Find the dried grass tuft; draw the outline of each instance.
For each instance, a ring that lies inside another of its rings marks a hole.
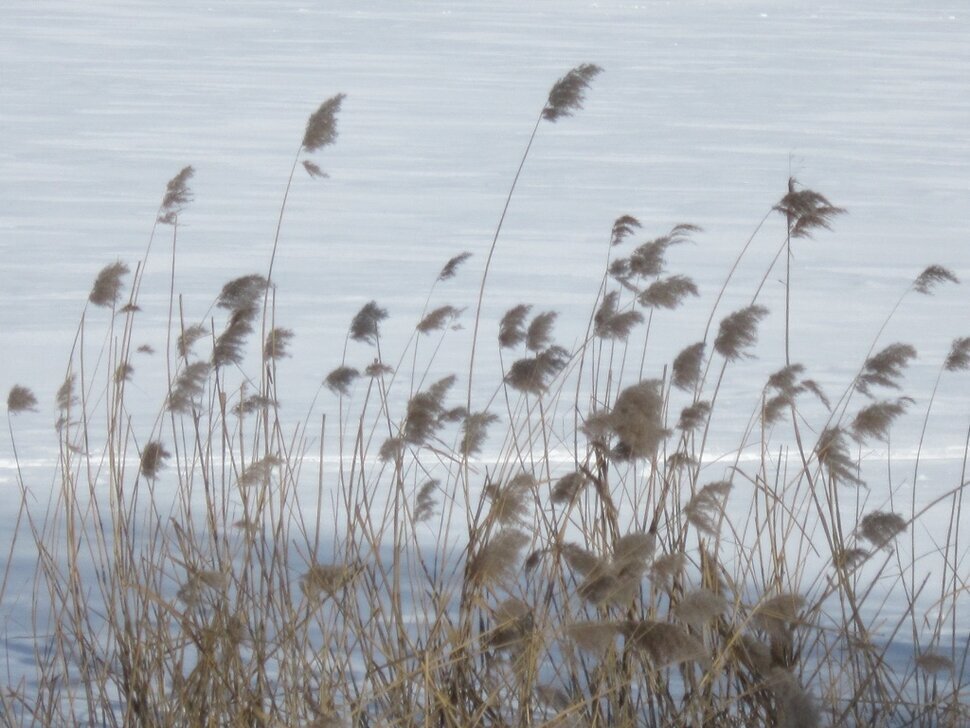
[[[171,455],[159,441],[148,441],[143,449],[140,458],[140,471],[143,476],[152,480],[156,479],[167,458]]]
[[[633,328],[644,320],[641,312],[633,310],[622,312],[618,311],[619,291],[611,291],[604,296],[603,300],[594,317],[594,334],[600,338],[622,340],[627,339]]]
[[[194,174],[193,166],[186,166],[174,177],[167,184],[166,191],[162,201],[157,219],[161,224],[175,224],[178,215],[186,204],[191,201],[192,196],[188,186],[188,182]]]
[[[532,357],[527,357],[513,362],[505,378],[507,383],[513,388],[525,393],[540,394],[546,390],[551,380],[565,367],[569,359],[569,352],[561,346],[553,346]]]
[[[438,278],[439,281],[444,281],[453,278],[456,274],[461,265],[471,257],[473,253],[467,252],[463,252],[448,260],[440,272]]]
[[[899,389],[900,385],[896,380],[900,378],[911,360],[917,356],[915,348],[910,345],[901,343],[894,343],[867,359],[862,372],[857,379],[855,387],[861,393],[867,396],[871,396],[870,389],[875,386],[880,386],[888,388]]]
[[[270,360],[277,360],[289,356],[287,349],[294,336],[294,332],[290,329],[281,327],[275,327],[268,332],[264,345],[263,354],[265,359]]]
[[[352,320],[350,330],[350,336],[353,340],[376,345],[379,338],[379,324],[389,316],[387,310],[382,308],[374,301],[370,301],[362,307]]]
[[[895,400],[891,400],[874,403],[860,410],[855,417],[851,426],[854,437],[860,441],[873,437],[884,441],[888,440],[889,430],[894,420],[904,413],[908,405],[915,401],[908,397],[903,397]]]
[[[677,428],[685,432],[692,432],[702,427],[707,423],[711,410],[711,404],[707,401],[698,401],[693,404],[683,409],[677,424]]]
[[[893,512],[876,511],[867,514],[861,519],[858,525],[858,534],[878,548],[888,547],[895,538],[906,530],[907,526],[906,520],[898,514]]]
[[[495,585],[515,577],[520,556],[522,550],[531,540],[529,536],[521,530],[513,528],[505,528],[494,535],[479,551],[470,565],[469,574],[472,580],[480,584]]]
[[[621,391],[608,417],[608,424],[619,440],[619,451],[622,456],[630,458],[655,458],[659,446],[670,433],[663,425],[663,400],[660,380],[645,380]]]
[[[745,351],[757,342],[757,325],[768,313],[768,309],[760,305],[754,304],[730,314],[720,322],[719,330],[714,345],[715,349],[729,361],[733,361],[749,355]]]
[[[461,314],[462,310],[450,305],[445,305],[435,309],[430,312],[417,324],[416,329],[419,333],[427,334],[432,331],[439,330],[450,324]]]
[[[680,626],[664,622],[649,620],[626,620],[620,624],[620,630],[625,637],[628,645],[641,652],[648,658],[656,670],[667,666],[684,662],[695,661],[705,665],[710,663],[709,652],[702,642],[688,633]]]
[[[525,321],[532,307],[525,304],[518,304],[507,311],[501,319],[499,327],[499,343],[501,348],[511,348],[526,340]]]
[[[792,238],[811,237],[813,232],[818,229],[831,229],[831,221],[835,216],[845,213],[844,209],[833,205],[822,195],[809,189],[796,190],[797,180],[791,176],[788,183],[788,192],[773,209],[787,216],[789,233]]]
[[[703,534],[712,537],[717,537],[719,523],[725,507],[727,498],[732,486],[729,481],[719,481],[707,484],[698,490],[683,509],[687,522],[692,525]]]
[[[542,112],[542,117],[550,122],[554,122],[561,118],[569,116],[581,109],[585,98],[585,93],[594,77],[603,71],[598,65],[586,63],[572,69],[555,83],[549,93],[547,102]]]
[[[415,523],[419,523],[428,520],[434,515],[436,504],[434,495],[440,484],[439,480],[429,479],[422,484],[417,493],[415,500],[413,511],[413,519]]]
[[[926,651],[917,656],[915,663],[918,668],[929,674],[935,674],[943,672],[954,672],[955,668],[953,660],[936,652]]]
[[[312,564],[301,578],[300,586],[303,592],[311,602],[319,602],[329,597],[336,597],[351,581],[355,575],[356,570],[347,565],[332,563],[330,564]]]
[[[208,362],[198,361],[187,365],[179,373],[169,393],[167,403],[169,411],[176,413],[188,413],[202,393],[212,367]]]
[[[359,371],[355,368],[347,366],[339,366],[330,372],[324,380],[324,385],[332,392],[339,395],[348,396],[350,392],[350,388],[353,383],[360,375]]]
[[[182,330],[177,339],[176,345],[179,358],[187,359],[192,352],[193,347],[195,343],[208,333],[208,329],[203,324],[194,324]]]
[[[854,485],[864,485],[864,481],[858,476],[858,466],[850,457],[845,433],[840,427],[834,426],[823,430],[818,439],[815,452],[819,463],[827,472],[830,479]]]
[[[525,334],[525,344],[527,349],[534,352],[539,352],[549,347],[552,342],[552,330],[558,314],[553,311],[548,311],[536,315],[532,320]]]
[[[524,472],[514,476],[505,486],[497,486],[493,484],[486,486],[485,493],[491,501],[491,507],[489,513],[489,519],[503,525],[521,524],[530,514],[533,494],[536,486],[535,478],[530,474]]]
[[[700,380],[702,363],[706,346],[704,342],[698,342],[685,348],[677,355],[672,364],[672,383],[681,390],[688,391],[692,390]]]
[[[967,370],[970,366],[970,337],[959,337],[953,341],[951,348],[945,360],[944,367],[946,371],[953,372]]]
[[[123,286],[123,277],[129,273],[129,267],[124,262],[118,261],[103,268],[96,278],[89,296],[89,301],[98,307],[114,307],[120,298]]]
[[[615,220],[612,228],[611,237],[611,246],[615,246],[621,244],[628,237],[633,234],[642,227],[638,219],[630,215],[623,215]]]
[[[671,612],[675,618],[695,628],[699,628],[721,616],[727,608],[727,601],[724,596],[705,588],[698,588],[683,595],[671,609]]]
[[[426,443],[438,430],[448,413],[444,410],[443,403],[447,393],[457,379],[453,374],[434,382],[426,391],[416,393],[407,404],[407,413],[403,433],[406,441],[411,444],[420,445]]]
[[[602,656],[615,646],[615,639],[618,632],[617,625],[611,622],[601,621],[583,621],[567,625],[565,629],[566,636],[580,649],[590,653]]]
[[[930,265],[920,273],[914,281],[913,286],[914,290],[922,294],[927,295],[932,294],[934,288],[939,284],[945,282],[951,282],[955,284],[959,284],[959,279],[951,270],[939,265]]]
[[[38,402],[32,391],[27,387],[20,385],[15,385],[9,390],[7,401],[8,412],[12,414],[17,414],[29,411],[36,411]]]
[[[553,503],[562,504],[566,504],[571,502],[578,497],[589,482],[587,475],[581,472],[577,471],[568,474],[558,479],[551,490],[551,499]]]
[[[303,149],[309,152],[314,152],[323,147],[334,143],[337,137],[336,115],[339,111],[346,94],[340,93],[324,101],[313,114],[309,117],[302,143]]]
[[[479,453],[486,439],[488,427],[499,420],[498,416],[487,412],[477,412],[466,415],[462,427],[461,453],[467,457],[472,456]]]
[[[674,309],[680,306],[687,296],[699,296],[699,291],[694,281],[685,275],[674,275],[664,279],[660,279],[654,282],[638,296],[638,301],[642,306],[657,308]]]

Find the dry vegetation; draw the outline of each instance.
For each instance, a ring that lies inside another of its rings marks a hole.
[[[918,404],[897,391],[915,349],[877,341],[842,393],[826,393],[789,354],[788,314],[779,369],[751,392],[752,416],[718,477],[710,478],[709,426],[724,380],[746,364],[768,311],[754,290],[747,305],[726,313],[720,303],[733,278],[733,268],[711,309],[709,327],[659,371],[642,372],[652,322],[700,293],[691,277],[668,271],[667,253],[700,233],[689,224],[640,243],[641,222],[625,214],[603,232],[607,260],[583,340],[571,349],[555,343],[556,314],[511,301],[496,331],[482,317],[489,265],[500,238],[501,220],[481,272],[477,301],[432,305],[439,284],[467,275],[467,252],[445,263],[396,367],[381,346],[386,309],[371,301],[351,321],[343,359],[321,377],[330,417],[287,426],[280,417],[276,389],[294,331],[274,325],[272,270],[229,281],[201,319],[188,321],[171,286],[166,350],[155,354],[138,339],[140,285],[152,244],[136,267],[112,262],[97,276],[57,402],[59,465],[49,502],[21,476],[17,530],[6,538],[32,540],[38,553],[32,594],[34,678],[8,682],[0,698],[0,720],[11,725],[264,726],[958,725],[970,719],[964,703],[966,570],[959,526],[965,476],[939,487],[937,502],[950,505],[951,521],[938,524],[935,553],[919,554],[901,544],[927,510],[896,500],[895,509],[870,507],[859,452],[865,444],[887,438],[893,421]],[[832,226],[841,209],[794,181],[769,214],[788,228],[764,279],[798,239]],[[583,64],[556,82],[529,138],[578,111],[598,67]],[[337,138],[338,94],[311,115],[288,182],[301,164],[311,178],[324,175],[314,158]],[[126,403],[131,383],[152,366],[166,372],[155,423],[137,427]],[[170,182],[157,216],[157,232],[176,239],[193,172],[187,166]],[[443,376],[434,375],[437,353],[461,319],[473,325],[467,369]],[[931,265],[901,295],[924,294],[957,281],[952,271]],[[960,338],[940,368],[939,387],[970,365],[970,339]],[[29,417],[42,405],[20,384],[9,391],[8,414]],[[502,371],[478,372],[475,348],[499,347]],[[99,307],[108,329],[97,357],[86,352]],[[473,402],[472,380],[489,379],[493,399]],[[337,427],[340,451],[324,455],[325,431]],[[6,571],[0,603],[13,599]]]

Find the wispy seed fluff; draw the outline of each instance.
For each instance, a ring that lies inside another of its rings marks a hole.
[[[929,295],[938,284],[945,282],[951,282],[959,285],[959,280],[955,274],[950,270],[942,266],[936,265],[930,265],[920,273],[914,281],[913,286],[914,290],[922,294]]]
[[[944,366],[945,370],[952,372],[961,371],[970,368],[970,337],[961,337],[954,340],[945,361]]]
[[[858,530],[860,536],[880,548],[885,547],[901,533],[906,530],[907,524],[904,518],[897,513],[876,511],[866,514],[859,523]]]
[[[379,337],[379,324],[389,316],[387,310],[382,308],[374,301],[370,301],[362,307],[352,320],[350,330],[350,336],[353,340],[376,345]]]
[[[730,362],[749,355],[746,350],[753,346],[757,340],[757,325],[769,313],[767,308],[760,305],[755,304],[729,314],[720,323],[719,330],[713,347]]]
[[[448,260],[439,273],[438,280],[443,281],[453,278],[456,274],[461,265],[471,257],[473,253],[467,252],[463,252]]]
[[[645,380],[621,391],[612,410],[608,415],[607,424],[619,439],[618,451],[622,456],[632,458],[653,458],[662,442],[671,432],[663,427],[663,400],[660,380]]]
[[[154,480],[157,476],[165,461],[171,455],[159,441],[148,441],[142,451],[140,459],[140,471],[144,477]]]
[[[611,291],[605,295],[601,304],[594,315],[594,332],[597,337],[608,339],[626,340],[635,326],[643,321],[643,316],[639,311],[633,310],[621,312],[618,310],[619,298],[619,291]]]
[[[554,122],[563,117],[570,116],[575,112],[581,109],[585,96],[585,92],[589,87],[592,79],[603,70],[595,64],[582,64],[571,70],[554,84],[550,91],[546,105],[542,112],[542,117],[546,120]]]
[[[623,215],[615,220],[612,228],[611,237],[611,246],[615,246],[620,244],[637,230],[642,227],[638,219],[630,215]]]
[[[36,411],[37,401],[36,397],[30,389],[21,385],[14,385],[8,393],[7,404],[8,410],[11,414],[15,414],[28,411]]]
[[[685,348],[677,355],[672,364],[672,383],[680,389],[687,391],[692,390],[700,380],[705,348],[705,342],[698,342]]]
[[[89,295],[90,302],[101,307],[113,307],[120,298],[123,286],[123,277],[130,271],[126,263],[119,261],[103,268],[99,273]]]
[[[186,166],[174,177],[168,182],[165,194],[162,201],[157,220],[163,224],[174,224],[180,211],[191,200],[192,196],[188,186],[188,181],[194,174],[193,166]]]
[[[309,117],[302,143],[303,148],[307,151],[312,152],[334,143],[337,137],[337,131],[336,116],[346,95],[341,93],[324,101],[314,113]]]
[[[917,353],[914,347],[908,344],[900,343],[893,343],[867,359],[855,385],[858,391],[867,396],[871,396],[871,387],[878,386],[899,389],[900,385],[897,380],[902,377],[903,372],[911,360],[916,357]]]

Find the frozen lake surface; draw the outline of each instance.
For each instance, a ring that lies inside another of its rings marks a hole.
[[[463,250],[474,254],[463,276],[439,291],[440,301],[468,307],[512,177],[552,82],[580,62],[602,65],[580,114],[540,128],[505,221],[485,301],[485,337],[505,309],[522,301],[561,311],[559,339],[568,346],[582,334],[599,281],[612,222],[623,213],[640,218],[644,238],[659,236],[681,221],[701,226],[696,243],[671,253],[671,267],[694,277],[703,295],[676,316],[658,320],[647,368],[656,376],[678,350],[699,338],[717,290],[746,239],[781,196],[791,175],[849,211],[828,231],[798,243],[793,262],[792,357],[836,397],[852,379],[887,314],[923,267],[937,263],[970,278],[970,14],[965,3],[928,0],[830,2],[745,0],[472,2],[259,2],[4,0],[0,15],[0,384],[27,384],[38,394],[41,411],[15,420],[19,456],[44,489],[56,456],[54,395],[63,378],[80,313],[96,273],[107,263],[141,259],[166,181],[187,163],[195,166],[194,199],[181,217],[176,285],[190,318],[203,317],[225,280],[266,270],[286,178],[308,115],[323,99],[345,92],[337,143],[314,158],[330,177],[314,181],[297,170],[275,264],[277,322],[296,331],[280,401],[301,419],[327,373],[340,362],[349,321],[365,301],[376,299],[391,312],[386,350],[399,351],[443,262]],[[918,403],[892,440],[900,462],[911,464],[930,390],[953,337],[970,335],[966,285],[942,287],[933,298],[909,296],[879,341],[910,341],[921,354],[908,371],[905,392]],[[958,483],[970,411],[970,385],[957,374],[940,388],[921,456],[931,463],[918,493],[922,503]],[[726,378],[722,408],[746,422],[766,374],[780,366],[784,292],[778,274],[769,275],[763,299],[774,313],[763,325],[756,378]],[[723,312],[747,304],[784,234],[784,218],[771,216],[727,292]],[[168,302],[169,240],[158,240],[143,283],[147,304]],[[875,485],[869,497],[878,505],[912,494],[912,469],[907,464],[894,482]],[[148,307],[138,335],[160,350],[164,345],[165,318]],[[0,486],[14,493],[15,476],[9,438],[0,441]],[[132,398],[149,414],[162,402],[136,379]],[[464,370],[467,349],[441,353],[442,367]],[[374,352],[351,346],[347,358],[365,366]],[[739,443],[734,433],[713,444],[727,451]],[[13,513],[2,514],[0,534],[10,531]],[[475,390],[477,399],[489,397],[493,381]],[[495,365],[494,354],[482,353],[482,369]]]

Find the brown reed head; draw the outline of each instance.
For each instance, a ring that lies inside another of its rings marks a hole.
[[[303,149],[309,152],[314,152],[333,143],[337,137],[337,114],[346,95],[341,93],[326,100],[309,117],[302,143]]]
[[[32,391],[27,387],[20,385],[14,385],[10,390],[8,394],[7,403],[8,412],[12,414],[16,414],[29,411],[36,411],[38,402]]]
[[[129,271],[128,265],[119,261],[103,268],[99,273],[89,295],[89,301],[95,305],[102,307],[114,307],[120,298],[123,286],[123,278]]]
[[[592,79],[603,70],[595,64],[582,64],[572,69],[555,83],[550,91],[546,105],[542,112],[542,117],[546,120],[554,122],[563,117],[570,116],[575,112],[581,109],[585,98],[585,92],[590,86]]]
[[[714,345],[715,349],[730,362],[748,356],[747,350],[757,342],[757,325],[768,313],[768,309],[758,304],[753,304],[730,314],[720,322],[719,330]]]

